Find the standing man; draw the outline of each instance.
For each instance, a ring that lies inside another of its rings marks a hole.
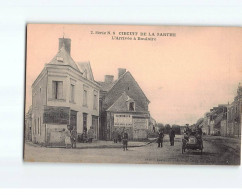
[[[127,148],[128,142],[128,134],[126,130],[125,130],[123,134],[122,140],[123,142],[123,149],[125,152],[125,149],[128,150]]]
[[[170,132],[169,137],[170,135],[170,145],[173,146],[174,146],[174,143],[175,133],[174,129],[171,129]]]
[[[158,140],[157,138],[158,147],[163,147],[163,140],[164,134],[163,130],[160,129],[158,133]]]
[[[71,146],[72,148],[76,148],[77,133],[77,131],[75,125],[71,131]]]
[[[92,141],[94,138],[94,130],[92,126],[91,125],[89,131],[88,129],[87,138],[89,143],[92,143]]]

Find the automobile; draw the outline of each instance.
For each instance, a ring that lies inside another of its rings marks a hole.
[[[202,135],[196,133],[196,132],[192,132],[189,134],[185,134],[183,139],[182,140],[182,154],[185,153],[186,150],[200,150],[201,154],[203,153],[203,144]]]

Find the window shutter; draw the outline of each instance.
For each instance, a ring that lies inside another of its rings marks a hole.
[[[56,89],[56,82],[54,80],[52,83],[52,98],[55,99]]]
[[[63,97],[63,82],[58,82],[58,88],[57,93],[58,91],[57,97],[58,99],[62,99]]]

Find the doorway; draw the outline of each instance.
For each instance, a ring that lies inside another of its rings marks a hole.
[[[87,130],[87,113],[83,113],[83,131],[86,130]]]
[[[77,111],[71,110],[70,113],[70,125],[73,127],[77,128]]]
[[[92,116],[92,126],[94,130],[94,139],[98,139],[98,116]]]

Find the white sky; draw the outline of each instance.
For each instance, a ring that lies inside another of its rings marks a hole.
[[[56,54],[58,50],[58,38],[62,37],[64,28],[65,36],[72,39],[71,55],[75,61],[90,61],[95,79],[99,81],[103,80],[105,74],[113,74],[117,79],[117,68],[126,68],[133,76],[139,84],[150,101],[149,109],[153,118],[158,122],[182,125],[186,123],[191,124],[195,122],[214,106],[231,102],[236,94],[237,86],[242,80],[241,74],[242,72],[242,28],[181,27],[137,26],[64,25],[33,25],[28,27],[27,56],[27,72],[26,105],[28,108],[31,104],[31,85],[43,68],[45,63],[48,63]],[[124,32],[171,32],[176,33],[176,38],[156,37],[157,41],[153,42],[149,41],[117,41],[111,40],[110,36],[94,35],[90,35],[90,30]]]

